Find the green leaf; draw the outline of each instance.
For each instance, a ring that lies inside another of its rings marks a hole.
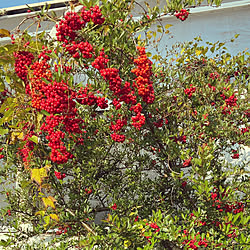
[[[45,215],[44,220],[46,224],[45,226],[49,225],[50,220],[50,216],[46,216]]]
[[[8,129],[0,128],[0,135],[3,135],[8,133],[10,131]]]
[[[38,137],[33,135],[32,137],[28,138],[29,140],[37,144],[38,144]]]
[[[9,76],[7,74],[5,77],[5,81],[9,84],[10,84],[10,80],[11,81]]]
[[[41,110],[41,113],[47,116],[51,115],[50,114],[50,113],[44,110]]]
[[[12,239],[10,238],[6,240],[1,239],[3,240],[0,241],[0,246],[4,246],[5,247],[9,246],[12,242]]]

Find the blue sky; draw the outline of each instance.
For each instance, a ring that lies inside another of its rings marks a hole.
[[[49,0],[9,0],[11,1],[7,0],[0,0],[0,8],[4,8],[16,6],[28,4],[35,3],[44,2]]]

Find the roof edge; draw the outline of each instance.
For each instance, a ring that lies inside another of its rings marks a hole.
[[[7,15],[13,15],[27,13],[27,11],[29,8],[30,7],[35,11],[40,11],[42,7],[46,5],[50,5],[50,9],[53,9],[68,6],[70,1],[71,0],[54,0],[52,1],[47,1],[36,3],[24,5],[14,6],[15,7],[1,8],[0,11],[0,16]]]

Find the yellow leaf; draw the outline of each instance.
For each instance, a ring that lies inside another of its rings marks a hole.
[[[17,137],[18,139],[22,140],[24,137],[24,135],[22,131]]]
[[[36,211],[35,216],[39,215],[44,216],[45,215],[45,211],[42,210],[37,212]]]
[[[168,29],[174,25],[170,24],[166,24],[165,27],[165,29]]]
[[[15,143],[17,140],[17,139],[21,140],[25,137],[24,136],[23,132],[12,132],[11,135],[11,142]]]
[[[57,214],[50,214],[51,219],[57,221],[58,223],[59,219],[59,218]]]
[[[42,182],[45,177],[47,177],[47,170],[44,166],[44,168],[36,169],[31,169],[31,179],[35,181],[38,185],[41,185]]]
[[[127,240],[125,241],[124,242],[124,246],[126,250],[131,244],[131,241]]]
[[[0,29],[0,37],[10,37],[10,32],[8,30],[4,29]]]
[[[196,52],[195,52],[198,57],[200,55],[202,51],[200,50],[196,50]]]
[[[47,183],[43,183],[45,184],[41,184],[41,188],[45,189],[49,191],[51,189],[51,185]]]
[[[110,30],[109,26],[107,25],[105,25],[104,28],[104,35],[107,35]]]
[[[44,115],[42,113],[38,113],[37,116],[37,120],[36,118],[37,125],[36,123],[37,127],[40,127],[40,124],[42,120]]]
[[[51,196],[47,197],[43,197],[42,199],[44,204],[46,208],[51,207],[54,209],[55,209],[55,204],[54,203],[56,200]]]

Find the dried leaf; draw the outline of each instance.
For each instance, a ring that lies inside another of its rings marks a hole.
[[[10,37],[11,36],[9,31],[5,29],[0,29],[0,37]]]

